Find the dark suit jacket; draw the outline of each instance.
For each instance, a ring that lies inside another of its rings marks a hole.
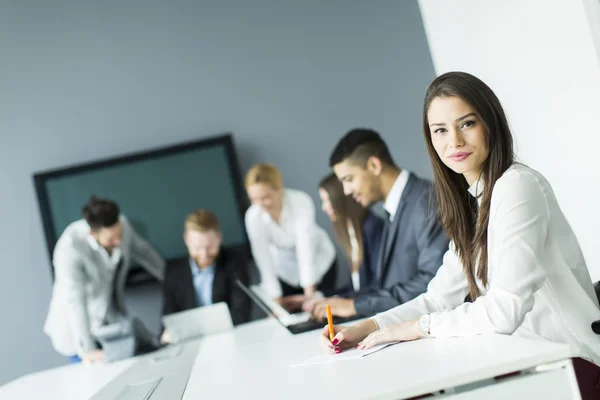
[[[360,285],[361,290],[366,290],[372,286],[376,281],[377,277],[377,272],[381,241],[384,225],[384,221],[369,211],[363,223],[362,235],[363,239],[363,260],[359,271]]]
[[[236,325],[249,321],[250,303],[245,294],[235,283],[237,279],[248,285],[248,268],[249,258],[248,253],[243,247],[222,248],[215,264],[215,273],[212,290],[212,303],[224,302],[228,304],[233,322]],[[165,279],[163,285],[163,315],[191,309],[198,306],[195,288],[193,282],[192,274],[188,257],[165,268]]]
[[[442,263],[443,256],[448,248],[449,241],[437,217],[437,206],[431,182],[410,174],[408,181],[400,199],[394,220],[385,224],[377,266],[377,285],[365,291],[361,290],[355,297],[355,307],[358,315],[367,316],[387,310],[412,299],[425,291],[430,280],[434,277]]]

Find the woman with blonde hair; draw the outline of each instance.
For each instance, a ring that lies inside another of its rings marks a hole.
[[[300,295],[294,305],[299,307],[302,301],[312,297],[318,292],[326,293],[334,290],[336,274],[335,264],[336,256],[335,247],[327,234],[316,222],[314,202],[306,193],[298,190],[285,188],[280,171],[272,164],[261,163],[253,166],[246,175],[245,186],[252,205],[246,212],[245,221],[253,256],[261,276],[262,287],[271,297],[281,302],[284,296]]]

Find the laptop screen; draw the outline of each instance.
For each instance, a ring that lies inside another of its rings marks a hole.
[[[268,315],[275,318],[282,326],[287,327],[275,313],[266,303],[264,303],[262,299],[254,293],[242,282],[240,280],[236,280],[236,284],[249,296],[252,301],[256,304]]]

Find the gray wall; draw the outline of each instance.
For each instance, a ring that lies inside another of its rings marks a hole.
[[[427,176],[429,169],[420,131],[420,110],[425,88],[434,75],[417,1],[261,1],[109,1],[99,2],[14,0],[0,2],[0,183],[3,189],[0,204],[0,252],[2,256],[0,288],[0,355],[0,383],[32,371],[64,364],[66,360],[54,352],[42,329],[51,292],[50,269],[31,178],[32,172],[230,131],[234,133],[243,169],[258,161],[271,161],[281,167],[287,186],[306,190],[317,200],[316,183],[328,171],[327,158],[332,146],[345,131],[356,126],[370,126],[383,133],[400,165]],[[142,288],[133,293],[129,303],[152,325],[156,325],[159,300],[148,300],[156,291]],[[319,223],[328,226],[325,216],[319,212]]]

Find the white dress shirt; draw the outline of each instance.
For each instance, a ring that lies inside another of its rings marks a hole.
[[[550,185],[542,175],[526,166],[516,163],[497,180],[492,193],[488,231],[488,284],[486,288],[477,282],[482,294],[474,303],[462,303],[469,289],[462,265],[452,242],[444,257],[443,264],[429,284],[427,292],[408,302],[373,317],[380,328],[392,323],[417,319],[425,313],[431,316],[430,334],[434,337],[466,336],[495,333],[512,335],[568,344],[571,348],[573,357],[579,356],[600,365],[600,337],[591,330],[591,322],[600,319],[600,311],[589,273],[575,235],[560,208]],[[468,191],[473,195],[481,193],[483,182],[476,182]]]
[[[269,214],[257,205],[252,205],[245,214],[245,222],[254,258],[261,275],[262,285],[265,291],[272,297],[279,297],[283,294],[277,277],[294,287],[306,287],[318,284],[325,273],[329,270],[336,256],[334,245],[327,234],[316,222],[314,202],[306,193],[296,190],[285,188],[281,214],[279,224],[273,220]]]
[[[117,247],[113,249],[110,255],[107,250],[97,242],[95,238],[88,233],[87,240],[91,248],[100,255],[105,267],[110,270],[114,270],[120,262],[122,255],[121,249]],[[86,224],[82,224],[80,220],[74,227],[82,228],[89,233],[89,228]]]
[[[360,251],[359,245],[355,230],[352,223],[348,223],[348,230],[351,247],[351,262],[354,267],[359,263]],[[351,272],[351,279],[354,292],[360,290],[360,274],[358,270]]]
[[[409,178],[410,173],[407,170],[403,169],[402,170],[396,179],[384,203],[384,208],[389,214],[389,221],[392,222],[394,218],[403,192],[405,188]]]
[[[83,219],[73,224],[73,229],[79,229],[80,232],[87,233],[87,241],[92,250],[96,253],[99,259],[98,267],[105,271],[101,280],[102,284],[105,289],[102,292],[106,297],[108,304],[104,320],[109,321],[118,321],[122,316],[114,303],[110,299],[113,295],[113,283],[117,272],[117,268],[122,258],[122,252],[120,247],[115,247],[110,254],[106,249],[98,243],[96,239],[89,234],[89,227]],[[95,329],[102,325],[103,321],[97,318],[91,321],[91,326]],[[121,216],[121,221],[125,220],[125,216]]]

